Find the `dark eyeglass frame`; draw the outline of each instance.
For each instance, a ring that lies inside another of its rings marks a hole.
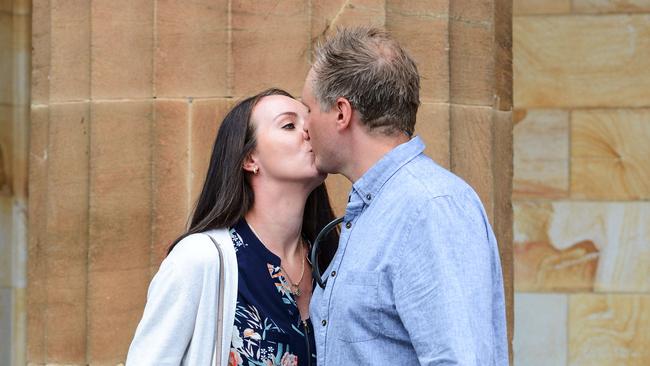
[[[329,223],[320,231],[315,240],[311,248],[310,256],[310,260],[312,265],[312,275],[320,287],[324,289],[326,285],[328,278],[322,279],[322,273],[320,270],[318,262],[318,258],[320,243],[337,225],[344,221],[344,217],[340,217],[335,219]]]

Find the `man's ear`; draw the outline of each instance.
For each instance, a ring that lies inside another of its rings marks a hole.
[[[338,97],[336,101],[335,110],[338,114],[336,121],[337,130],[340,131],[347,129],[350,125],[352,117],[353,111],[352,107],[348,99],[342,97]]]

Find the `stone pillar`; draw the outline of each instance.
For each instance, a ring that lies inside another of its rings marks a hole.
[[[25,301],[26,279],[27,224],[27,179],[28,175],[29,117],[30,10],[30,2],[25,0],[0,0],[0,339],[0,365],[25,365],[26,310]]]
[[[370,24],[388,28],[417,59],[423,77],[422,104],[417,130],[429,144],[428,152],[442,165],[465,177],[477,190],[485,204],[500,241],[509,307],[511,303],[510,217],[511,144],[510,129],[510,8],[500,1],[483,1],[478,5],[455,1],[312,1],[289,0],[276,3],[235,0],[206,0],[190,2],[174,0],[115,1],[34,0],[30,194],[28,361],[35,364],[53,363],[113,365],[124,361],[129,342],[143,310],[148,282],[158,267],[168,243],[181,233],[205,174],[211,146],[219,122],[235,100],[270,86],[279,86],[298,96],[309,67],[314,40],[341,25]],[[333,176],[328,181],[337,210],[344,208],[349,184]]]

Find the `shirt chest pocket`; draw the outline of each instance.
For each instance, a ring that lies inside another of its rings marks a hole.
[[[377,338],[381,332],[380,325],[380,305],[379,292],[380,272],[347,271],[337,279],[334,290],[331,312],[333,316],[331,325],[333,334],[339,339],[346,342],[360,342],[367,341]]]

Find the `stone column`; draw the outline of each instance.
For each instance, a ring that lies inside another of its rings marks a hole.
[[[279,86],[298,96],[309,67],[314,40],[341,25],[370,24],[388,28],[417,59],[423,77],[422,104],[417,130],[428,143],[430,155],[442,165],[462,175],[475,187],[485,204],[500,241],[508,300],[511,305],[510,214],[511,150],[510,99],[510,8],[500,1],[482,1],[479,6],[463,1],[311,1],[289,0],[275,3],[237,0],[205,0],[190,2],[175,0],[96,0],[34,0],[30,194],[29,288],[28,361],[37,364],[49,363],[114,365],[124,361],[133,332],[142,313],[148,283],[164,256],[165,248],[182,230],[204,177],[213,140],[220,121],[235,100],[271,86]],[[344,207],[350,185],[333,176],[328,182],[338,211]]]
[[[29,130],[29,117],[30,11],[30,2],[23,0],[0,0],[0,339],[0,365],[25,365],[25,326],[26,308],[25,304],[27,233],[27,193]]]

